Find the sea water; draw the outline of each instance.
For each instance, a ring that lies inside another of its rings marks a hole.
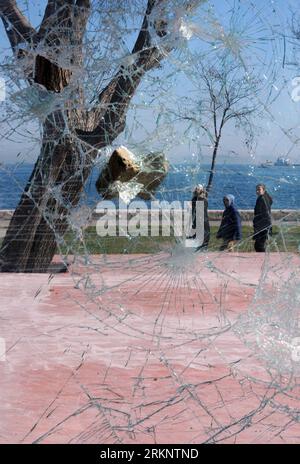
[[[230,193],[236,196],[236,206],[241,209],[253,209],[256,199],[256,183],[265,183],[274,201],[273,209],[300,209],[300,166],[277,167],[273,166],[266,168],[237,164],[222,164],[217,166],[209,199],[209,209],[223,209],[222,197]],[[186,201],[191,199],[193,188],[197,183],[206,184],[209,176],[209,165],[198,165],[186,163],[181,165],[177,164],[171,166],[168,174],[164,181],[156,192],[155,196],[158,200],[173,201]],[[33,165],[25,164],[0,166],[0,209],[14,209],[18,203],[20,196],[33,169]],[[99,170],[95,168],[86,184],[82,201],[93,208],[101,198],[96,190],[95,185]]]

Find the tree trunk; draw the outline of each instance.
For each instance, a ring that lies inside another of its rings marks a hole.
[[[208,183],[206,189],[208,194],[210,192],[212,185],[214,174],[215,171],[214,171],[217,154],[220,140],[220,136],[218,136],[215,142],[214,147],[212,158],[212,162],[210,172]]]
[[[80,85],[75,79],[72,83],[73,93],[63,108],[47,116],[43,125],[43,138],[40,154],[29,180],[11,220],[0,250],[0,272],[46,272],[56,250],[56,243],[65,233],[68,227],[68,214],[71,207],[77,205],[85,181],[91,169],[83,145],[75,135],[73,124],[78,104],[83,103]],[[4,2],[0,1],[0,13],[13,50],[16,51],[19,43],[27,42],[28,50],[36,49],[40,43],[49,56],[35,55],[35,72],[24,75],[30,85],[34,82],[42,86],[50,92],[60,93],[72,82],[72,69],[83,65],[82,43],[90,11],[90,0],[78,0],[74,2],[66,2],[62,0],[48,0],[40,28],[37,32],[25,18],[13,0]],[[58,60],[65,53],[66,69],[58,66]],[[20,57],[18,51],[16,58]]]
[[[74,67],[81,68],[83,64],[82,43],[91,4],[90,0],[78,0],[74,2],[66,2],[62,0],[48,1],[41,27],[37,33],[25,19],[13,0],[5,2],[0,1],[0,13],[5,26],[12,22],[17,34],[11,32],[11,28],[7,26],[7,33],[13,50],[28,37],[28,46],[35,48],[39,43],[48,46],[49,57],[35,56],[35,73],[26,77],[31,85],[33,80],[52,92],[61,93],[65,87],[72,85],[68,100],[63,108],[47,116],[43,126],[43,137],[41,151],[25,190],[15,211],[0,250],[0,272],[47,272],[56,249],[57,241],[62,240],[70,225],[69,213],[78,203],[85,183],[91,171],[99,149],[110,144],[124,130],[126,114],[130,101],[144,74],[151,69],[157,67],[171,49],[165,48],[163,52],[151,44],[148,19],[157,2],[156,0],[148,0],[143,23],[132,51],[133,63],[126,67],[122,66],[106,87],[100,92],[98,104],[91,111],[84,108],[83,92],[80,88],[81,82],[72,82],[72,71]],[[69,70],[58,66],[58,57],[66,51],[64,58],[69,57]],[[159,30],[158,35],[162,34],[162,25]]]
[[[1,272],[47,272],[56,250],[57,241],[62,239],[69,226],[68,220],[70,209],[78,204],[84,184],[92,169],[92,155],[87,156],[81,143],[75,138],[62,136],[58,139],[54,138],[52,122],[60,115],[54,114],[45,122],[43,142],[40,154],[27,185],[13,216],[2,245],[0,255]]]

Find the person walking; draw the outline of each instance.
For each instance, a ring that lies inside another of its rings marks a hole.
[[[202,245],[197,249],[203,248],[207,248],[209,243],[210,237],[210,227],[208,215],[208,206],[207,193],[205,188],[202,184],[198,184],[195,188],[193,193],[192,202],[192,228],[194,232],[196,230],[197,220],[197,202],[199,201],[203,202],[204,224],[204,240]],[[192,235],[187,238],[192,238],[192,239],[196,238],[196,232]]]
[[[241,226],[241,218],[239,213],[234,204],[235,197],[229,193],[228,195],[224,196],[223,201],[225,208],[222,216],[222,220],[219,229],[217,233],[217,239],[223,239],[223,242],[220,247],[220,251],[228,250],[229,251],[233,251],[233,248],[239,240],[241,240],[242,235]]]
[[[256,252],[265,252],[266,248],[266,242],[269,236],[272,235],[272,224],[271,207],[273,202],[272,197],[267,193],[265,184],[259,184],[256,186],[256,190],[257,198],[254,213],[253,225],[254,231],[253,239],[255,240],[254,247]]]

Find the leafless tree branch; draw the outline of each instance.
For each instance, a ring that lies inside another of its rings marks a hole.
[[[12,48],[15,51],[20,43],[32,42],[36,32],[27,19],[19,9],[15,0],[0,0],[0,15],[4,25],[6,32]]]
[[[125,124],[125,117],[127,109],[132,97],[144,74],[148,71],[158,66],[165,55],[161,50],[151,44],[151,39],[149,31],[149,16],[155,6],[159,4],[161,0],[148,0],[146,11],[140,31],[134,46],[132,50],[133,64],[127,67],[121,66],[119,70],[109,84],[102,91],[98,98],[99,104],[82,118],[86,120],[85,126],[93,126],[92,130],[88,130],[77,129],[77,133],[81,140],[89,144],[98,148],[102,147],[110,143],[117,135],[123,131]],[[164,27],[168,24],[164,23],[157,32],[161,36],[165,35]]]

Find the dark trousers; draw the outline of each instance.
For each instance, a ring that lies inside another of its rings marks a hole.
[[[204,240],[202,246],[202,247],[206,247],[209,245],[210,237],[210,227],[209,222],[205,220],[204,223]],[[192,225],[192,229],[195,230],[196,230],[196,219],[197,218],[193,217]],[[196,235],[195,233],[194,238]]]
[[[266,243],[268,236],[269,235],[266,235],[259,237],[255,239],[254,246],[256,252],[265,252],[266,250]]]
[[[206,224],[205,222],[204,227],[204,239],[203,246],[207,246],[206,247],[209,245],[210,237],[210,228],[209,224]]]

